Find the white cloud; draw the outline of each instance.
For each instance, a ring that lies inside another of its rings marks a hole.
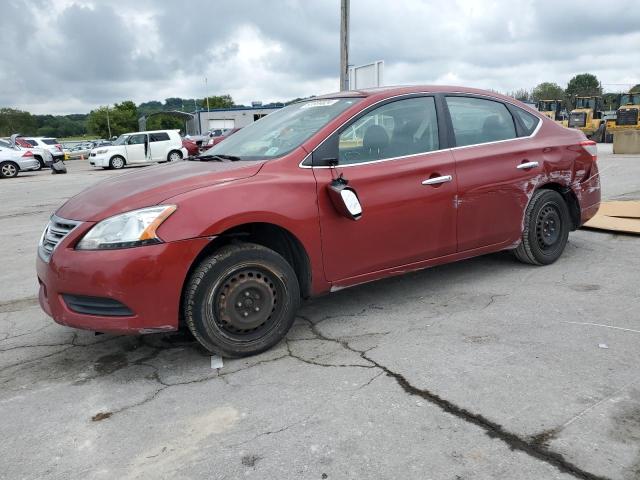
[[[202,97],[207,94],[231,94],[238,104],[259,100],[267,102],[335,91],[338,85],[338,56],[339,0],[304,0],[213,2],[201,0],[186,2],[143,0],[132,3],[125,0],[17,0],[0,4],[0,31],[4,31],[0,49],[0,106],[12,106],[38,113],[84,112],[99,105],[130,99],[139,102],[170,97]],[[356,64],[385,59],[385,79],[388,84],[417,83],[459,84],[506,91],[532,87],[544,80],[564,84],[576,73],[591,72],[598,76],[607,90],[617,91],[640,81],[640,13],[635,0],[620,0],[598,9],[586,8],[583,1],[521,0],[406,0],[390,3],[386,0],[351,0],[351,62]]]

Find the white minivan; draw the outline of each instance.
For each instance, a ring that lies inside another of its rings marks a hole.
[[[121,135],[111,145],[98,147],[92,150],[89,157],[89,161],[91,165],[105,168],[120,169],[130,164],[144,164],[179,160],[187,156],[188,152],[182,145],[182,140],[177,130],[159,130],[153,131],[128,133]]]

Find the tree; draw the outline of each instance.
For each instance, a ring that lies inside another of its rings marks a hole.
[[[555,83],[549,82],[544,82],[539,84],[534,88],[532,92],[532,96],[533,100],[537,101],[544,100],[565,100],[565,92],[560,86]]]
[[[519,89],[509,93],[507,95],[520,101],[524,102],[528,102],[531,100],[531,96],[530,92],[526,89]]]
[[[185,126],[184,120],[172,115],[168,114],[158,114],[148,118],[146,126],[146,130],[177,130],[175,129],[184,130]]]
[[[125,101],[119,104],[115,104],[112,108],[105,106],[91,111],[87,121],[87,129],[92,133],[104,138],[108,138],[109,134],[109,125],[112,136],[117,136],[124,133],[138,130],[138,115],[136,105],[131,101]]]
[[[207,98],[203,99],[202,105],[206,108],[214,109],[223,108],[229,108],[234,106],[234,102],[231,96],[227,94],[219,96],[212,96],[208,97],[208,104],[207,102]]]
[[[569,81],[566,89],[566,93],[570,100],[572,105],[575,105],[575,96],[589,96],[602,95],[602,88],[600,83],[596,76],[588,73],[583,74],[579,74],[575,76]]]
[[[629,92],[630,93],[640,93],[640,84],[637,84],[631,88]]]
[[[0,136],[9,136],[15,133],[20,133],[26,135],[31,135],[35,134],[37,126],[35,118],[28,112],[10,108],[0,108]]]

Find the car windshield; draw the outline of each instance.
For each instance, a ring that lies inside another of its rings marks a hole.
[[[293,104],[283,108],[238,131],[227,139],[203,153],[202,155],[219,155],[239,157],[243,160],[260,160],[276,158],[291,152],[341,113],[359,101],[359,98],[338,98],[336,99],[317,99]]]
[[[128,139],[128,135],[120,135],[113,143],[113,145],[121,145],[125,144],[127,139]]]

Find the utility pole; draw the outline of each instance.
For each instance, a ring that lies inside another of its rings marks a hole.
[[[340,90],[344,91],[349,89],[348,69],[349,61],[348,57],[349,51],[349,20],[350,0],[341,0],[341,13],[340,36]]]
[[[205,91],[206,96],[207,112],[209,113],[210,110],[209,105],[208,86],[208,84],[207,77],[204,78],[205,83],[205,87],[206,93]]]
[[[111,140],[112,138],[112,136],[110,126],[109,111],[109,107],[108,105],[106,106],[107,122],[109,138],[107,139]]]

